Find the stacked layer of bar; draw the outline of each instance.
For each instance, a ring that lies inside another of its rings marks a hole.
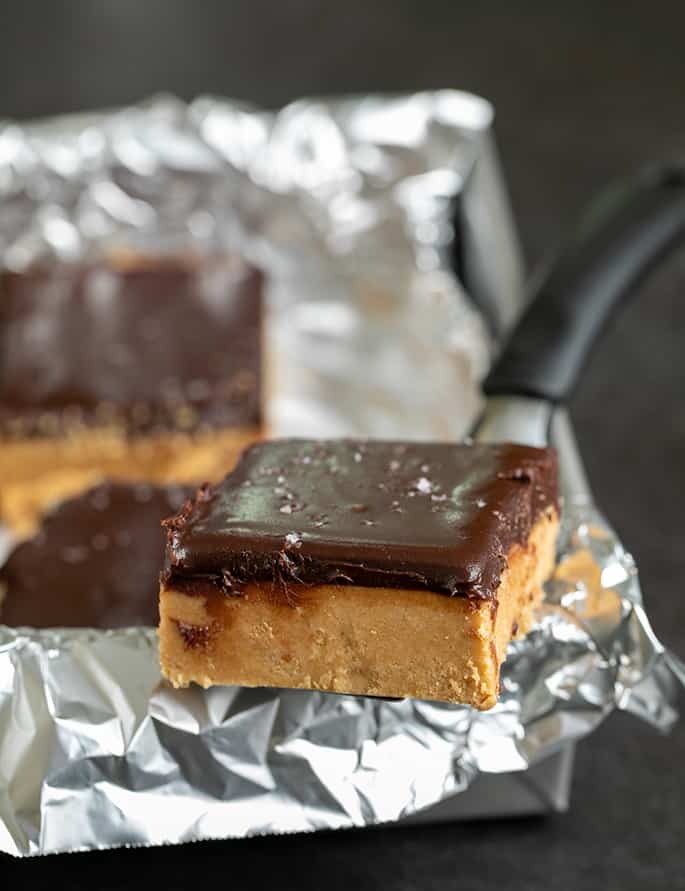
[[[484,709],[493,706],[498,696],[500,668],[512,637],[525,633],[543,596],[543,583],[553,570],[558,521],[556,456],[552,450],[510,445],[472,445],[290,440],[252,446],[221,486],[204,488],[168,524],[167,564],[160,593],[160,639],[162,672],[178,687],[190,683],[290,687],[388,697],[410,697],[465,703]]]

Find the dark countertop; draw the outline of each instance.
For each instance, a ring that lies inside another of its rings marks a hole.
[[[166,0],[36,4],[33,0],[3,9],[0,30],[0,112],[24,117],[127,102],[164,88],[188,97],[208,90],[275,105],[304,93],[458,86],[478,92],[496,102],[499,143],[528,257],[534,261],[568,229],[582,206],[602,184],[648,160],[683,151],[685,134],[685,8],[681,2],[623,3],[529,2],[524,15],[505,0],[487,4],[398,0],[328,4],[247,0],[230,2]],[[40,887],[134,888],[160,884],[169,891],[200,881],[206,886],[239,882],[241,890],[276,885],[286,888],[488,889],[600,889],[685,888],[685,720],[666,739],[631,718],[616,715],[579,747],[570,813],[543,819],[448,825],[198,845],[162,851],[113,852],[14,865],[0,858],[0,873]],[[662,640],[685,657],[685,520],[681,504],[685,481],[685,251],[655,274],[603,343],[573,404],[573,417],[596,498],[638,561],[650,616]]]

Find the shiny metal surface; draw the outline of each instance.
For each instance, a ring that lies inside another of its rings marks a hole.
[[[550,443],[556,447],[560,457],[560,488],[566,500],[577,504],[592,503],[592,495],[588,481],[570,422],[568,411],[562,407],[557,407],[552,416],[550,430]]]
[[[550,429],[554,408],[551,404],[542,400],[520,396],[493,396],[486,400],[484,410],[472,433],[473,438],[482,442],[498,442],[511,440],[523,444],[534,446],[545,446],[549,443]]]

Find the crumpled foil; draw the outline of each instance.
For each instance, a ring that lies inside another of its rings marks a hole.
[[[457,438],[467,429],[479,403],[478,383],[491,354],[484,316],[495,331],[506,331],[521,305],[521,266],[489,132],[491,108],[473,96],[447,91],[404,97],[299,102],[274,115],[215,98],[184,105],[168,98],[123,111],[0,129],[0,258],[19,268],[47,255],[69,260],[124,247],[152,251],[236,249],[267,269],[270,280],[268,335],[272,364],[270,401],[271,423],[276,432]],[[464,790],[480,774],[524,770],[589,732],[615,708],[628,710],[664,730],[676,719],[672,704],[677,680],[685,684],[685,668],[657,642],[644,615],[635,565],[589,502],[567,503],[558,572],[532,633],[512,646],[503,672],[501,701],[491,712],[422,701],[393,701],[307,692],[229,688],[174,690],[159,677],[156,633],[152,629],[40,631],[0,627],[0,850],[17,856],[374,824],[401,819]],[[458,205],[459,267],[470,296],[449,271],[455,200]]]
[[[672,705],[677,681],[685,685],[685,666],[657,642],[645,616],[635,565],[591,504],[566,505],[558,568],[534,627],[525,639],[512,644],[503,669],[501,701],[489,712],[427,701],[395,701],[312,692],[228,687],[175,690],[159,677],[156,631],[142,628],[108,632],[58,630],[45,632],[0,627],[0,849],[17,856],[127,845],[144,845],[368,825],[401,819],[465,789],[478,774],[522,770],[588,733],[614,709],[624,709],[666,731],[677,717]]]

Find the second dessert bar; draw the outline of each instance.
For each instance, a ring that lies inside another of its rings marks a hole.
[[[119,252],[103,259],[74,264],[46,264],[22,272],[0,271],[0,515],[20,533],[30,532],[44,506],[84,489],[102,477],[161,481],[197,481],[220,478],[245,446],[259,437],[261,422],[261,346],[262,274],[236,256],[149,256]]]

